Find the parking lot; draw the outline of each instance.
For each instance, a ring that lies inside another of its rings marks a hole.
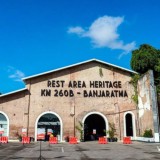
[[[41,159],[51,160],[52,159],[57,160],[61,159],[72,160],[99,160],[97,159],[104,160],[156,160],[160,159],[160,151],[158,151],[157,146],[159,146],[160,148],[160,143],[148,143],[134,142],[131,144],[122,144],[122,142],[113,142],[106,144],[98,144],[98,142],[84,142],[77,144],[67,144],[69,143],[53,144],[50,145],[46,142],[41,142],[41,146],[42,150],[41,155],[42,155]],[[11,143],[11,142],[7,144],[0,144],[0,160],[16,159],[19,160],[35,160],[39,158],[40,156],[40,142],[22,145],[21,143]]]

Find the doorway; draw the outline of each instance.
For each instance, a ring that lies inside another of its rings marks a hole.
[[[84,141],[91,141],[98,140],[99,137],[106,136],[106,123],[103,117],[99,114],[96,114],[94,113],[89,115],[85,118],[84,123]]]
[[[132,115],[129,113],[127,113],[125,117],[126,129],[126,136],[132,136],[133,138],[133,126]]]
[[[9,120],[6,114],[2,112],[0,112],[0,128],[2,128],[4,132],[3,132],[2,136],[9,136]]]
[[[58,137],[58,140],[61,140],[61,122],[59,118],[56,114],[51,113],[47,113],[42,115],[38,118],[36,125],[36,130],[37,128],[36,132],[39,129],[43,129],[45,133],[45,137],[44,141],[48,141],[51,133],[54,136]]]

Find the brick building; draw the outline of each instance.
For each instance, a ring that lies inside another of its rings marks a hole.
[[[26,88],[5,94],[0,95],[0,127],[4,129],[3,135],[9,136],[10,141],[11,140],[17,139],[17,133],[21,135],[22,128],[26,130],[28,136],[33,137],[37,140],[37,135],[40,128],[45,130],[46,138],[45,136],[46,141],[48,137],[48,132],[53,132],[54,136],[58,136],[59,141],[64,141],[64,137],[69,136],[75,136],[80,137],[80,134],[76,128],[81,121],[83,125],[83,136],[84,140],[95,140],[100,136],[106,136],[106,134],[109,129],[109,123],[115,124],[116,136],[120,141],[125,136],[130,136],[134,139],[143,134],[146,129],[152,129],[155,141],[159,141],[159,132],[158,114],[156,103],[153,99],[154,95],[154,88],[151,89],[153,76],[151,71],[139,80],[138,86],[139,92],[139,103],[138,105],[131,99],[134,94],[134,89],[131,83],[131,76],[138,73],[133,71],[94,59],[62,68],[35,75],[29,77],[23,78]]]

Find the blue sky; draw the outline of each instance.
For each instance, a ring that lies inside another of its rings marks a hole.
[[[160,0],[125,0],[121,1],[117,0],[26,0],[0,0],[0,53],[1,57],[0,70],[0,92],[5,93],[24,88],[25,86],[21,78],[70,65],[94,58],[101,60],[123,67],[130,69],[130,62],[132,50],[136,49],[142,44],[147,43],[160,50],[160,23],[159,19],[160,11]]]

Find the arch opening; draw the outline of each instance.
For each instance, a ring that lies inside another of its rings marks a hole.
[[[40,127],[42,130],[42,127],[45,131],[45,137],[44,141],[48,141],[51,133],[55,136],[58,137],[58,140],[61,140],[61,122],[58,116],[52,113],[48,113],[41,115],[38,120],[37,123],[37,131]]]
[[[9,129],[8,125],[9,126],[7,117],[2,113],[0,113],[0,127],[2,131],[3,129],[3,133],[0,135],[4,136],[8,136],[8,127]]]
[[[132,115],[129,113],[127,113],[125,117],[126,129],[126,136],[132,136],[133,138],[133,126]]]
[[[87,117],[84,121],[84,141],[91,141],[98,140],[99,137],[106,136],[106,123],[104,119],[101,115],[97,114],[92,114],[88,116]]]

